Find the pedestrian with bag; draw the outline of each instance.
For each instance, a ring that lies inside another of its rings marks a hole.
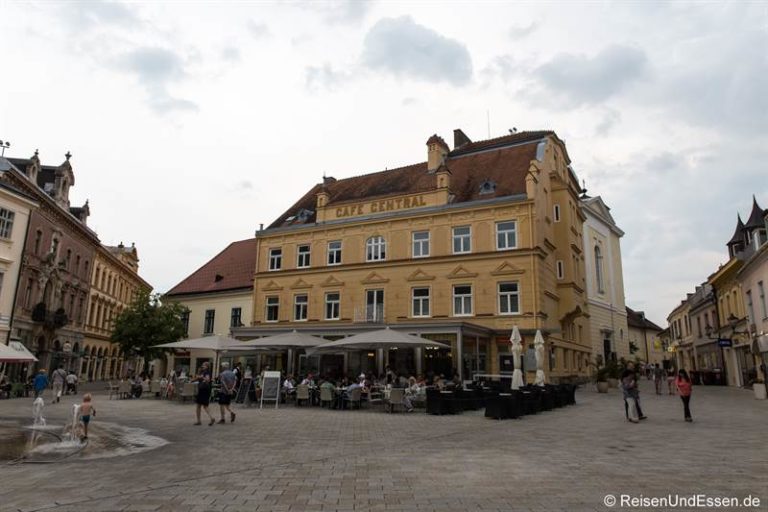
[[[67,373],[64,369],[62,364],[52,373],[54,399],[56,403],[60,402],[60,399],[64,391],[67,375]]]
[[[204,409],[209,418],[209,426],[212,426],[216,421],[212,414],[210,413],[209,408],[211,393],[211,383],[210,374],[206,372],[207,367],[202,367],[197,376],[193,381],[197,381],[197,393],[195,398],[196,404],[196,421],[193,425],[201,425],[201,409]]]
[[[45,369],[41,369],[35,377],[33,381],[34,393],[35,398],[40,397],[48,386],[48,379]]]
[[[692,422],[692,419],[690,409],[690,400],[692,392],[692,383],[686,371],[681,368],[678,373],[675,383],[682,401],[684,409],[684,418],[686,422]]]

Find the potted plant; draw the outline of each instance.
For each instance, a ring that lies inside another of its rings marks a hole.
[[[765,382],[759,378],[753,382],[753,390],[755,399],[761,400],[765,400],[768,394],[766,388]]]
[[[606,369],[608,386],[612,388],[617,388],[618,386],[619,378],[621,373],[621,369],[619,365],[616,361],[610,361],[605,367]]]
[[[596,374],[596,383],[597,389],[599,393],[607,393],[609,388],[608,377],[609,371],[607,367],[603,366],[604,367],[598,367]]]

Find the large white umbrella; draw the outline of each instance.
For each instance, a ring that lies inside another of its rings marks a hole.
[[[238,350],[255,349],[271,349],[276,350],[294,348],[308,348],[318,346],[328,341],[323,338],[303,333],[294,330],[291,332],[254,339],[244,342],[238,342],[227,348]]]
[[[319,345],[312,350],[320,352],[325,351],[354,350],[370,350],[392,348],[409,348],[426,347],[451,348],[448,345],[417,336],[410,335],[387,327],[381,330],[371,331],[329,342]]]
[[[540,386],[545,386],[544,359],[544,340],[540,330],[537,329],[534,340],[535,356],[537,368],[535,382],[534,384]]]
[[[14,363],[27,362],[35,362],[39,360],[30,352],[27,349],[22,343],[15,341],[11,341],[9,345],[6,345],[0,342],[0,362]]]
[[[187,339],[174,342],[156,345],[152,348],[161,348],[187,350],[211,350],[215,352],[215,363],[213,371],[215,376],[218,372],[218,364],[219,354],[227,350],[232,344],[239,343],[236,339],[223,335],[214,335],[201,338],[193,339]]]
[[[517,324],[513,328],[510,338],[510,340],[512,347],[514,368],[511,389],[517,390],[524,385],[521,367],[522,339]]]

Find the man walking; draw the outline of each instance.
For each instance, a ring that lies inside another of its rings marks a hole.
[[[630,406],[629,401],[631,400],[636,409],[639,421],[647,418],[642,411],[639,400],[639,391],[637,375],[635,371],[635,367],[633,362],[628,362],[626,368],[621,376],[622,383],[626,381],[635,384],[629,389],[624,388],[625,396],[625,413],[628,419],[630,419]]]
[[[41,369],[37,375],[34,379],[33,385],[34,385],[35,398],[37,398],[43,394],[45,389],[48,387],[48,379],[45,369]]]
[[[236,415],[230,408],[231,401],[235,393],[237,378],[235,373],[229,369],[229,363],[224,362],[221,366],[222,370],[223,370],[219,376],[221,387],[219,395],[219,401],[221,420],[217,423],[224,424],[225,422],[225,411],[230,412],[230,422],[235,422]]]
[[[656,394],[661,396],[662,385],[662,381],[666,379],[664,379],[664,370],[661,365],[657,363],[654,367],[653,372],[653,377],[655,386]]]
[[[54,371],[52,375],[53,385],[53,389],[55,402],[60,402],[60,399],[63,393],[66,380],[67,376],[67,372],[64,370],[63,365],[60,365],[59,368]]]

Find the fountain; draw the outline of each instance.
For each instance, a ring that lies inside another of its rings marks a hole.
[[[79,415],[80,409],[80,405],[74,404],[73,406],[71,420],[70,424],[65,426],[63,431],[62,438],[65,442],[79,442],[80,440],[79,434],[80,430],[80,421]]]
[[[34,400],[33,405],[33,428],[45,427],[46,423],[43,413],[44,405],[44,401],[42,397],[39,397]]]

